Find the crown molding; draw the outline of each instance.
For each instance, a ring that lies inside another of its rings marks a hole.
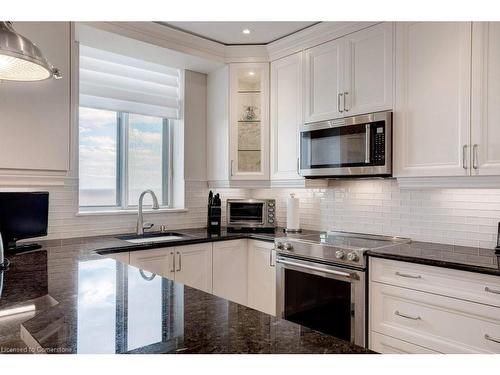
[[[256,45],[226,45],[155,22],[81,22],[85,24],[106,31],[115,33],[141,41],[187,54],[221,63],[248,62],[269,62],[315,46],[374,25],[381,22],[321,22],[275,41],[268,44]]]
[[[280,39],[267,45],[267,49],[270,62],[329,41],[380,23],[381,22],[322,22]]]
[[[131,38],[180,52],[219,62],[225,62],[225,45],[199,37],[167,26],[153,22],[83,22],[82,24],[94,27],[102,30],[119,34],[123,36]]]

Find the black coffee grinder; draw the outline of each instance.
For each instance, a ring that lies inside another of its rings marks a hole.
[[[208,233],[213,234],[220,234],[221,230],[221,201],[220,197],[218,193],[214,195],[212,191],[209,192],[208,203],[207,228]]]

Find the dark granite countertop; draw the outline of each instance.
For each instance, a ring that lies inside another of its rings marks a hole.
[[[0,352],[27,352],[25,341],[30,351],[56,353],[368,353],[368,350],[336,338],[217,297],[158,276],[148,281],[150,274],[96,253],[97,249],[125,249],[130,251],[157,246],[130,244],[110,236],[44,241],[42,250],[10,256],[11,268],[4,272],[3,293],[0,302]],[[220,236],[207,238],[206,231],[198,230],[175,231],[193,236],[190,243],[247,237],[248,235],[224,233]],[[251,238],[272,240],[274,235],[252,235]]]
[[[488,249],[422,242],[412,242],[408,244],[403,244],[391,247],[368,251],[366,254],[369,256],[389,259],[421,264],[447,268],[488,274],[500,276],[500,254],[496,254],[494,249]]]
[[[104,248],[95,249],[101,254],[106,254],[127,251],[136,251],[155,248],[174,246],[178,246],[201,243],[221,241],[248,238],[272,242],[276,237],[300,238],[304,236],[321,233],[317,231],[305,230],[299,233],[285,233],[282,228],[278,228],[273,232],[250,232],[246,233],[238,232],[228,232],[224,227],[219,234],[211,234],[204,228],[185,229],[173,230],[172,233],[176,234],[180,234],[184,236],[182,239],[174,240],[167,242],[145,243],[131,243],[114,237],[110,237]],[[122,235],[118,235],[120,238]]]

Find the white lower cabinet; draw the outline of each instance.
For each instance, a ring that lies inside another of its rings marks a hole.
[[[276,270],[274,258],[274,243],[254,240],[248,240],[248,306],[271,315],[276,315]]]
[[[248,260],[248,251],[246,238],[239,240],[213,242],[213,294],[218,296],[240,304],[247,305],[247,290],[248,280],[247,276]]]
[[[201,243],[203,244],[188,245],[179,247],[175,247],[176,254],[175,269],[175,281],[200,290],[210,293],[212,293],[212,243]]]
[[[136,267],[176,281],[191,287],[212,293],[212,243],[199,244],[137,251],[130,251],[130,264]]]
[[[256,240],[241,239],[235,240],[221,241],[190,245],[109,254],[105,255],[138,268],[195,288],[272,315],[276,315],[276,277],[274,243]]]
[[[167,248],[163,248],[135,251],[130,251],[130,265],[146,271],[155,273],[161,276],[174,280],[175,276],[174,260],[175,254],[175,247],[169,247]]]
[[[369,286],[370,310],[370,349],[384,353],[402,352],[421,353],[425,350],[443,353],[500,353],[500,308],[491,299],[489,304],[484,303],[485,298],[478,293],[477,297],[467,291],[477,289],[477,284],[482,277],[484,283],[483,291],[494,295],[494,277],[467,272],[413,264],[382,259],[370,258],[370,282]],[[470,286],[465,285],[469,282],[468,275],[470,273]]]
[[[370,349],[374,351],[379,353],[390,354],[436,354],[440,353],[411,343],[378,333],[374,331],[370,333],[370,341],[369,345]]]

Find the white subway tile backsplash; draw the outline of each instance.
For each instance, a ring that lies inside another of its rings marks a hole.
[[[500,218],[500,189],[431,189],[400,190],[396,180],[353,180],[337,181],[327,189],[258,189],[251,191],[250,196],[257,198],[276,198],[278,208],[278,223],[282,226],[286,226],[286,199],[292,191],[301,199],[301,225],[305,229],[355,231],[379,234],[405,236],[422,241],[491,248],[495,246],[497,229]]]

